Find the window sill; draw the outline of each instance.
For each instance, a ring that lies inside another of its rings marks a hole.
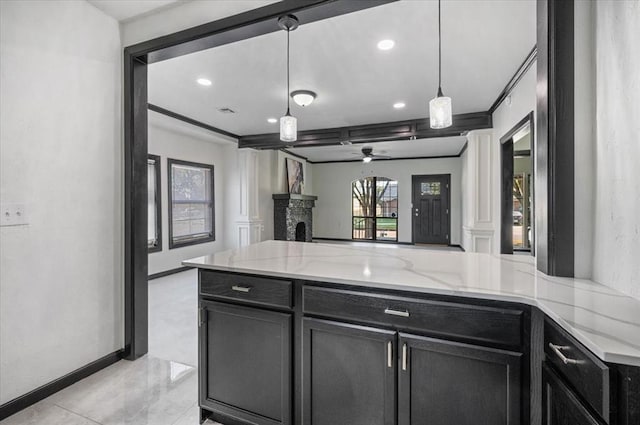
[[[175,242],[170,239],[169,245],[169,249],[175,249],[183,247],[212,242],[216,241],[215,240],[215,235],[212,236],[189,240]]]

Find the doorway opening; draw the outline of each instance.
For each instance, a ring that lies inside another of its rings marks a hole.
[[[414,244],[431,244],[450,245],[450,174],[441,174],[439,175],[412,175],[412,240]]]
[[[533,111],[501,138],[501,254],[512,254],[516,252],[527,252],[533,255],[535,250],[534,207],[534,145],[534,132]]]

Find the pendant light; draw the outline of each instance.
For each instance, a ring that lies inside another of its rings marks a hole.
[[[296,29],[299,25],[298,19],[293,15],[287,15],[279,17],[278,21],[279,27],[287,32],[287,96],[287,110],[285,115],[280,118],[280,140],[289,143],[297,141],[297,119],[290,114],[290,68],[289,64],[290,46],[290,32]]]
[[[441,54],[441,0],[438,0],[438,26],[439,70],[438,89],[436,97],[429,102],[429,107],[430,127],[434,129],[441,129],[446,128],[452,125],[452,105],[451,98],[443,95],[441,87],[441,68],[442,63]]]

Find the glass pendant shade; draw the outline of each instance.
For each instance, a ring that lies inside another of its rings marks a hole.
[[[441,129],[446,128],[452,125],[452,103],[450,97],[442,96],[440,92],[439,95],[431,100],[429,104],[430,127],[434,129]]]
[[[288,113],[280,118],[280,140],[284,142],[295,142],[297,139],[297,119]]]

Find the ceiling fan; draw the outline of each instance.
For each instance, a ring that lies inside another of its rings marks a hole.
[[[361,154],[355,153],[352,154],[355,155],[362,156],[362,161],[366,163],[370,162],[374,159],[388,159],[391,157],[386,155],[373,154],[373,148],[371,147],[363,147],[361,150]],[[384,151],[380,151],[380,153],[385,153]]]

